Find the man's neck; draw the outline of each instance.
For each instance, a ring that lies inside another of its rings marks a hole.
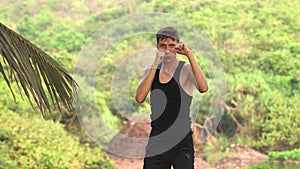
[[[162,64],[162,71],[163,71],[172,75],[176,70],[177,67],[179,63],[179,61],[180,60],[176,59],[175,60],[171,62],[166,62],[168,63],[164,62]]]

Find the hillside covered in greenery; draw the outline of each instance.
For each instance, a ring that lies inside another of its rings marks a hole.
[[[107,42],[114,41],[110,35],[124,35],[124,39],[115,44],[105,55],[96,71],[95,84],[89,84],[90,80],[77,75],[87,71],[94,63],[87,59],[85,69],[74,71],[78,64],[78,59],[85,45],[92,41],[96,32],[108,24],[115,22],[120,18],[137,14],[152,13],[165,13],[177,18],[176,24],[189,23],[207,37],[221,62],[225,76],[226,84],[223,88],[226,98],[222,105],[222,117],[216,131],[212,134],[219,140],[217,144],[206,143],[204,152],[214,157],[214,153],[224,152],[231,144],[242,143],[269,155],[271,159],[300,159],[300,47],[300,2],[296,0],[285,1],[261,0],[248,1],[228,0],[187,0],[183,1],[167,0],[163,1],[155,0],[137,0],[119,1],[88,0],[82,1],[42,0],[36,1],[32,0],[20,1],[1,0],[0,5],[0,22],[18,33],[39,47],[50,55],[71,73],[79,83],[82,93],[84,109],[91,109],[93,101],[86,95],[95,87],[96,104],[101,111],[103,117],[115,130],[120,129],[126,121],[125,115],[137,113],[150,109],[148,104],[137,104],[134,100],[134,95],[140,74],[132,81],[129,90],[129,99],[137,112],[124,112],[115,107],[112,97],[111,81],[114,77],[116,70],[125,57],[140,49],[147,49],[155,46],[155,38],[150,34],[142,34],[131,37],[125,37],[130,32],[111,32],[107,29],[107,41],[101,42],[104,47]],[[80,126],[75,113],[61,114],[55,111],[44,119],[32,109],[29,102],[22,100],[21,95],[17,96],[16,104],[4,79],[0,77],[0,154],[6,154],[0,157],[0,167],[9,168],[84,168],[113,168],[114,166],[105,152],[91,140]],[[215,91],[209,90],[207,94],[201,95],[196,122],[203,124],[210,109],[210,101]],[[205,63],[199,56],[198,61],[204,68],[210,85],[214,83],[210,70],[206,68]],[[179,31],[186,37],[193,37],[192,32]],[[149,25],[139,25],[143,28],[156,27],[155,23]],[[130,30],[131,25],[122,25]]]

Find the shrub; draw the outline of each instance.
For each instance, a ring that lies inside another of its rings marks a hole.
[[[292,169],[299,168],[295,166],[298,164],[288,164],[286,165],[278,163],[277,159],[278,160],[295,160],[300,159],[300,148],[296,149],[285,151],[280,152],[272,151],[268,153],[269,160],[265,163],[261,164],[258,164],[248,167],[248,169],[271,169],[269,168],[276,169]]]
[[[292,159],[296,159],[300,160],[300,148],[296,149],[294,149],[292,150],[279,152],[273,151],[269,152],[268,155],[271,160],[276,160],[280,159],[285,160]]]
[[[68,133],[64,130],[64,126],[59,123],[56,123],[52,121],[46,121],[40,117],[37,116],[21,115],[11,112],[6,112],[0,111],[0,154],[2,154],[0,160],[0,165],[10,168],[96,168],[109,169],[114,168],[113,164],[105,153],[101,149],[96,147],[92,149],[87,145],[80,145],[78,138]]]

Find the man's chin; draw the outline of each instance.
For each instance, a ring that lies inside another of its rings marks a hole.
[[[165,56],[164,61],[166,62],[170,62],[175,59],[173,58],[176,56],[167,56],[169,55]]]

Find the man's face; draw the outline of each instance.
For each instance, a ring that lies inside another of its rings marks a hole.
[[[160,39],[157,45],[157,48],[160,50],[165,52],[166,54],[164,60],[164,62],[169,62],[173,61],[176,57],[176,54],[177,50],[175,48],[176,44],[178,43],[177,40],[170,38],[163,38],[165,39]]]

